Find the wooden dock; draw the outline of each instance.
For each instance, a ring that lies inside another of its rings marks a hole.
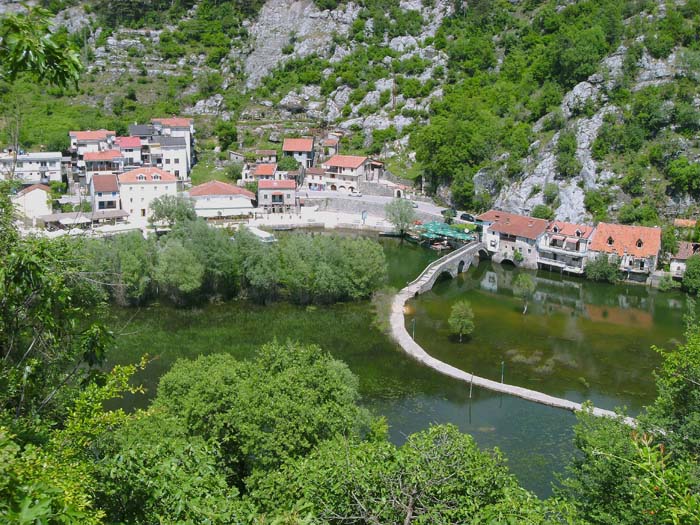
[[[446,271],[454,276],[454,266],[463,261],[471,261],[461,268],[465,272],[480,250],[485,249],[482,243],[473,242],[458,249],[433,262],[413,281],[400,291],[393,299],[390,320],[392,336],[406,353],[421,363],[447,376],[493,391],[510,395],[541,404],[575,412],[583,410],[583,404],[552,396],[536,391],[483,378],[454,367],[431,356],[412,339],[405,326],[404,311],[405,305],[408,300],[430,289],[438,276]],[[594,416],[615,418],[619,417],[615,412],[595,407],[591,411]],[[636,427],[636,419],[626,416],[623,421],[632,427]]]

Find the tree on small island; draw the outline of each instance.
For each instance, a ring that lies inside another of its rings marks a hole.
[[[475,327],[474,318],[474,314],[470,302],[465,299],[454,304],[452,308],[448,323],[453,334],[459,335],[459,341],[461,344],[463,335],[469,335],[473,332]]]
[[[513,284],[513,292],[515,296],[523,298],[524,302],[523,315],[526,314],[528,307],[528,298],[531,297],[535,290],[535,282],[529,274],[521,273],[516,278]]]
[[[385,205],[385,211],[387,219],[396,229],[402,238],[415,220],[416,216],[411,202],[405,199],[396,198]]]

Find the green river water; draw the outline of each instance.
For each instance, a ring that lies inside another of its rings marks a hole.
[[[475,388],[470,401],[468,385],[433,372],[408,358],[375,324],[374,306],[369,302],[318,307],[300,307],[282,303],[260,306],[242,300],[190,310],[180,310],[161,305],[129,310],[113,309],[112,322],[118,341],[109,358],[111,364],[134,363],[146,352],[153,358],[149,366],[134,379],[147,388],[147,395],[127,398],[119,404],[129,408],[146,406],[161,376],[176,359],[217,352],[227,352],[241,358],[250,357],[260,345],[274,338],[316,343],[346,363],[359,378],[364,405],[388,419],[392,441],[400,444],[407,435],[434,423],[452,423],[473,436],[482,447],[498,447],[507,455],[510,467],[524,486],[543,496],[549,495],[555,474],[562,471],[574,451],[572,440],[575,417],[570,413]],[[652,370],[660,362],[650,345],[668,345],[681,334],[686,302],[681,294],[660,293],[636,286],[609,286],[542,272],[536,273],[537,290],[523,316],[523,301],[513,297],[509,286],[518,270],[484,262],[453,280],[440,280],[432,290],[409,303],[408,328],[416,317],[416,339],[427,351],[447,362],[486,377],[500,379],[502,360],[505,365],[505,381],[574,400],[590,399],[602,407],[626,406],[634,414],[655,397]],[[387,255],[391,285],[399,289],[438,255],[428,250],[391,239],[380,239]],[[446,322],[452,302],[464,298],[471,300],[476,316],[476,333],[461,345],[448,335]]]

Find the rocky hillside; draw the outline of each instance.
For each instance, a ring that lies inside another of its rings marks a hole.
[[[383,156],[396,175],[421,180],[428,190],[461,207],[478,209],[495,203],[505,209],[573,220],[616,218],[625,222],[658,222],[677,213],[692,214],[700,187],[697,157],[698,106],[697,73],[700,56],[696,51],[700,5],[694,0],[681,3],[641,0],[620,3],[612,0],[531,0],[455,2],[451,0],[367,0],[363,2],[286,0],[247,3],[184,0],[166,3],[169,8],[156,16],[133,17],[102,2],[62,2],[56,23],[67,26],[76,43],[84,47],[88,71],[82,90],[69,103],[98,107],[102,118],[132,119],[157,111],[186,112],[206,119],[203,134],[215,136],[216,121],[237,122],[245,146],[265,143],[289,129],[303,132],[308,127],[336,127],[347,131],[344,149]]]

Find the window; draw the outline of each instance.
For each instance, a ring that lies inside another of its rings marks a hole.
[[[612,237],[608,237],[607,242],[608,245],[611,246],[614,244],[614,241]]]
[[[165,191],[168,191],[168,187],[167,184],[164,188]]]
[[[141,209],[141,216],[144,217],[146,216],[146,211],[145,209]]]
[[[156,174],[157,175],[153,175],[153,180],[156,181],[161,179],[161,176]]]
[[[559,231],[558,225],[557,227],[556,224],[553,228],[553,232],[556,233],[560,232]]]
[[[265,193],[263,197],[265,199],[263,200],[267,200],[268,199],[268,195],[266,194]]]
[[[643,244],[643,241],[640,239],[638,239],[636,243],[637,248],[642,248]]]
[[[180,159],[179,158],[175,158],[174,161],[175,164],[179,164],[180,163]]]
[[[142,181],[143,181],[145,180],[145,176],[143,174],[139,174],[141,175],[138,175],[137,180]]]
[[[287,199],[291,199],[291,194],[288,194],[286,195]]]
[[[133,203],[133,199],[131,196],[130,201],[130,203]],[[132,212],[133,214],[133,209]]]
[[[165,159],[165,164],[170,164],[170,159],[168,158]]]
[[[180,170],[175,170],[175,171],[174,175],[178,177],[179,177],[180,172],[178,171]]]
[[[98,192],[97,195],[98,197],[102,197],[102,192]]]
[[[582,233],[578,228],[575,233],[577,237],[581,237]]]

